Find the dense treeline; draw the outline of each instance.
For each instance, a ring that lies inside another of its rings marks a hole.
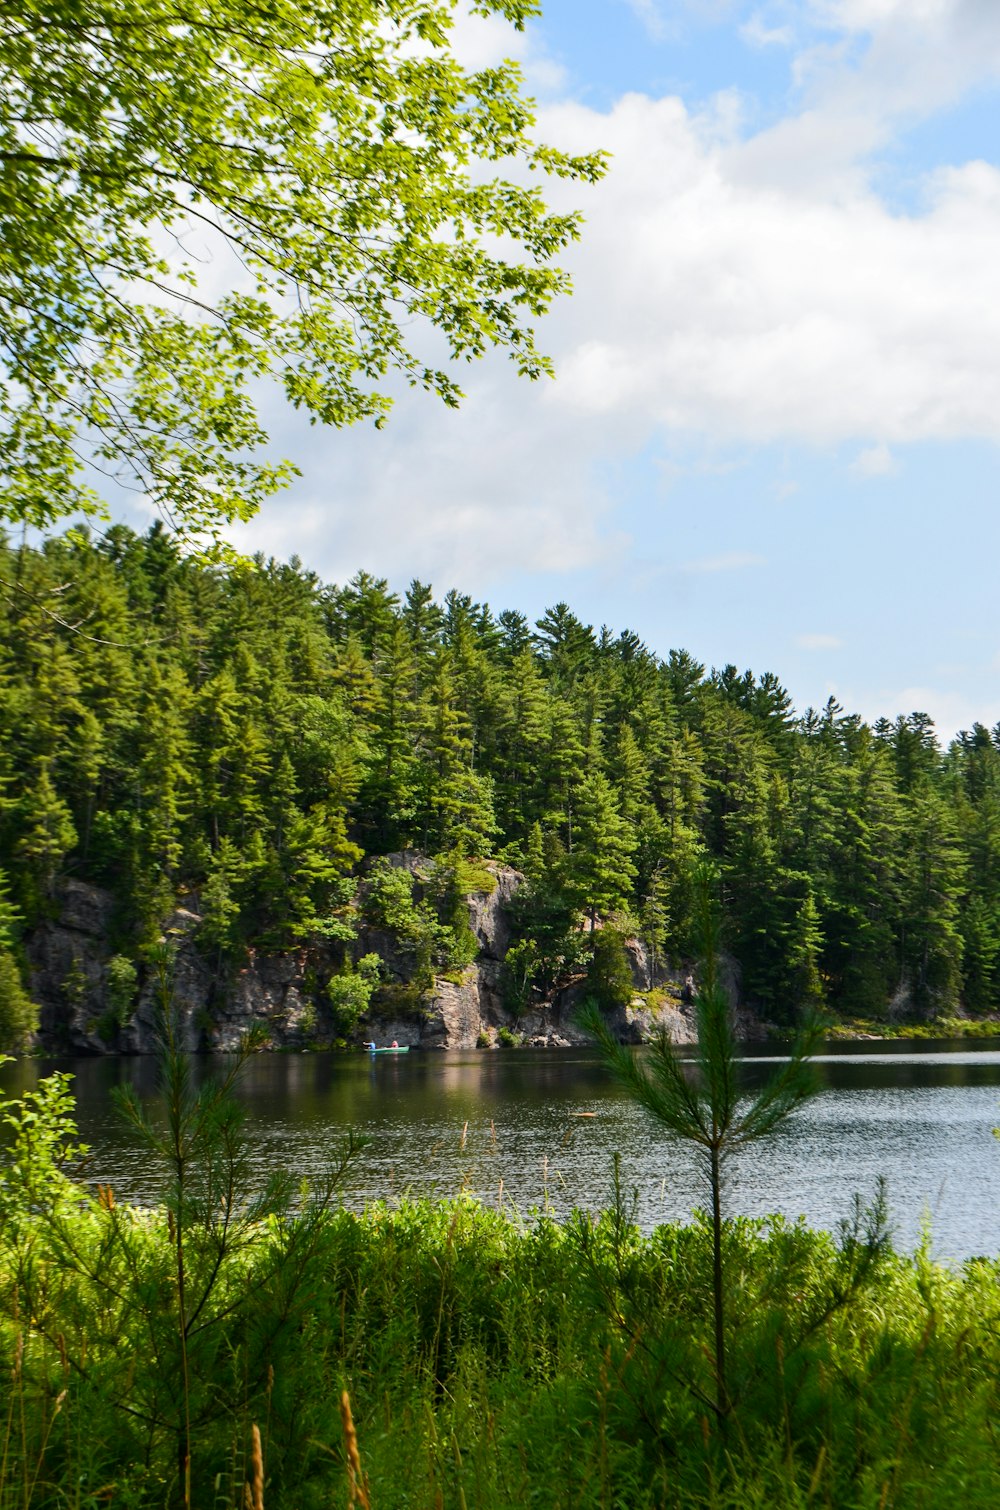
[[[942,751],[924,714],[868,725],[833,702],[798,717],[776,676],[707,669],[682,649],[660,658],[629,631],[594,630],[559,603],[534,624],[451,591],[441,603],[417,580],[402,597],[365,572],[343,587],[325,585],[296,560],[210,568],[185,557],[158,526],[143,537],[115,526],[100,541],[74,536],[0,549],[0,936],[0,993],[16,1016],[18,935],[51,909],[59,878],[70,875],[110,888],[119,900],[119,952],[139,960],[179,893],[196,892],[203,915],[202,947],[235,958],[248,944],[277,948],[351,939],[357,874],[370,857],[410,848],[439,857],[443,904],[465,858],[505,858],[527,872],[508,980],[514,1003],[579,967],[590,943],[580,918],[602,918],[639,933],[659,956],[690,954],[691,875],[700,855],[714,856],[724,879],[727,943],[740,964],[746,997],[780,1020],[821,997],[839,1012],[876,1016],[888,1010],[989,1012],[1000,999],[1000,732],[977,725]],[[440,939],[430,941],[429,963],[446,961]]]

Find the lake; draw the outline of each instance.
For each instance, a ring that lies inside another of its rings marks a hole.
[[[639,1223],[645,1228],[683,1217],[708,1198],[690,1151],[676,1143],[612,1081],[594,1050],[507,1051],[388,1056],[258,1055],[248,1063],[240,1087],[256,1173],[278,1166],[315,1179],[350,1126],[370,1138],[343,1188],[348,1204],[418,1193],[447,1197],[463,1189],[525,1215],[546,1205],[562,1216],[575,1206],[595,1209],[609,1200],[613,1152],[620,1152],[623,1184],[637,1193]],[[879,1174],[887,1177],[896,1246],[911,1251],[929,1222],[934,1256],[956,1262],[974,1255],[1000,1255],[1000,1146],[991,1129],[1000,1122],[1000,1048],[960,1042],[831,1043],[817,1059],[822,1091],[768,1141],[745,1150],[733,1163],[727,1190],[728,1212],[753,1216],[777,1212],[832,1230],[850,1213],[855,1193],[871,1197]],[[87,1177],[113,1185],[118,1200],[155,1201],[156,1173],[113,1109],[109,1091],[116,1083],[133,1083],[144,1098],[155,1090],[155,1065],[149,1060],[90,1059],[70,1061],[26,1060],[0,1070],[0,1086],[13,1095],[53,1068],[73,1071],[81,1135],[94,1151]],[[747,1049],[744,1072],[752,1082],[778,1061],[775,1049]],[[196,1075],[213,1074],[212,1060],[197,1060]]]

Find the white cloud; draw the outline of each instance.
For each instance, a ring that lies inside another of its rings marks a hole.
[[[895,216],[870,191],[862,178],[840,180],[840,195],[825,200],[812,184],[782,183],[781,144],[771,172],[747,175],[745,149],[726,150],[706,142],[680,100],[629,95],[604,118],[579,106],[558,106],[544,112],[544,131],[582,146],[602,142],[614,154],[608,180],[584,195],[587,220],[583,242],[573,256],[576,296],[554,319],[559,380],[548,396],[550,404],[590,416],[627,415],[653,426],[757,443],[784,439],[823,444],[871,438],[888,447],[923,438],[1000,437],[1000,313],[994,271],[1000,264],[1000,171],[982,162],[938,174],[928,186],[928,208],[922,216]],[[801,124],[807,144],[813,140],[816,121]]]
[[[851,470],[857,475],[868,478],[894,474],[898,469],[898,464],[889,447],[882,442],[861,451],[851,466]]]
[[[455,412],[423,394],[404,394],[385,432],[359,426],[347,431],[315,431],[292,417],[273,438],[276,452],[297,456],[304,474],[291,493],[232,534],[238,549],[284,557],[294,548],[326,579],[343,580],[361,567],[404,582],[414,575],[430,580],[442,592],[453,586],[484,594],[497,579],[516,572],[563,573],[590,567],[613,567],[629,546],[628,538],[609,529],[604,520],[610,499],[591,471],[592,456],[604,446],[599,425],[583,440],[576,415],[553,413],[540,402],[540,386],[519,383],[507,363],[481,363],[463,409]]]
[[[565,70],[546,53],[537,28],[527,27],[519,32],[498,15],[482,16],[459,10],[455,13],[451,39],[452,49],[463,67],[472,71],[493,67],[508,58],[519,64],[530,89],[542,92],[558,91],[565,83]]]
[[[884,474],[898,448],[917,441],[1000,437],[1000,315],[995,269],[1000,266],[1000,172],[988,162],[959,163],[926,179],[921,213],[896,214],[874,193],[867,156],[891,140],[901,121],[959,96],[970,81],[1000,75],[1000,5],[987,0],[842,0],[824,5],[804,0],[796,8],[757,8],[761,26],[785,15],[869,34],[863,52],[833,48],[809,65],[806,104],[799,114],[747,139],[738,96],[728,91],[697,115],[678,98],[625,95],[605,114],[568,100],[541,108],[538,135],[573,150],[610,149],[609,178],[592,189],[561,182],[544,186],[554,206],[585,211],[582,241],[563,260],[573,271],[576,296],[559,302],[540,330],[540,342],[556,359],[558,381],[527,387],[502,363],[461,370],[470,400],[458,416],[442,413],[430,398],[405,394],[385,434],[296,431],[295,444],[275,446],[303,459],[308,474],[293,495],[247,532],[251,542],[284,554],[291,521],[300,510],[311,559],[330,576],[364,565],[475,586],[514,570],[570,570],[602,561],[614,490],[598,470],[611,458],[621,462],[659,431],[715,449],[768,442],[855,447],[860,475]],[[514,51],[528,68],[547,64],[532,29],[521,35],[494,21],[461,23],[464,61],[483,64]],[[731,552],[689,564],[689,570],[730,570],[762,562]],[[648,20],[669,14],[648,4]]]
[[[775,46],[787,48],[792,46],[795,40],[795,34],[793,28],[787,25],[769,25],[761,12],[754,12],[738,31],[741,37],[750,47],[761,48]]]
[[[766,565],[765,558],[755,553],[736,551],[732,551],[702,558],[684,563],[681,568],[683,572],[694,574],[708,574],[741,570]]]
[[[792,76],[800,95],[799,107],[746,144],[740,169],[744,179],[812,191],[818,198],[844,197],[867,184],[871,156],[890,149],[898,132],[959,103],[970,89],[1000,83],[1000,6],[993,0],[797,0],[790,0],[772,13],[766,7],[747,22],[750,34],[791,18],[800,41],[792,60]]]
[[[796,636],[795,643],[799,648],[809,651],[835,650],[842,648],[844,643],[842,639],[835,635],[819,633],[807,633]]]
[[[876,700],[868,699],[870,706],[863,701],[858,709],[869,722],[882,715],[892,719],[901,714],[905,716],[915,711],[927,713],[932,718],[940,742],[945,745],[962,729],[970,729],[976,721],[991,727],[1000,719],[1000,697],[984,698],[929,685],[912,685],[890,693],[881,692]]]
[[[643,26],[650,38],[655,41],[664,41],[673,29],[668,24],[661,5],[655,0],[626,0],[626,4]]]
[[[857,62],[855,48],[845,52],[845,66],[816,71],[817,102],[823,110],[859,113],[886,122],[905,117],[924,118],[959,99],[971,85],[1000,78],[1000,9],[993,0],[838,0],[812,8],[848,38],[868,40]]]
[[[961,0],[809,0],[809,8],[820,22],[829,26],[851,31],[871,32],[901,18],[923,23],[945,18],[962,8]]]

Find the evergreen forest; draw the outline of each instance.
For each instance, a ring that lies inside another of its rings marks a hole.
[[[867,723],[834,702],[798,713],[775,673],[704,666],[686,649],[659,653],[630,631],[590,627],[560,602],[535,621],[414,580],[403,595],[363,571],[344,586],[327,585],[295,558],[208,565],[191,556],[158,524],[143,536],[115,524],[99,537],[75,530],[35,547],[7,540],[0,549],[0,987],[8,1042],[31,1024],[22,941],[56,907],[60,883],[69,876],[110,889],[117,902],[117,959],[142,969],[177,898],[195,894],[203,920],[197,946],[218,960],[238,961],[249,949],[339,949],[350,972],[360,876],[384,876],[368,907],[401,908],[377,858],[408,849],[437,860],[440,896],[418,942],[429,971],[463,964],[461,931],[442,925],[480,860],[499,859],[524,872],[507,975],[515,1004],[583,970],[602,931],[640,936],[655,959],[691,960],[694,873],[707,858],[722,875],[724,946],[738,964],[744,999],[770,1021],[787,1024],[821,1002],[841,1017],[875,1019],[991,1014],[1000,1002],[1000,730],[976,725],[943,749],[924,713]]]

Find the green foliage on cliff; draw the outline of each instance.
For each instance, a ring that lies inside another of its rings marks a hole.
[[[354,1031],[360,1019],[367,1010],[380,976],[380,956],[372,953],[362,957],[354,968],[348,962],[339,974],[333,976],[328,983],[326,995],[332,1009],[334,1029],[338,1035],[345,1036]]]
[[[104,885],[116,895],[117,952],[141,960],[178,895],[192,897],[204,916],[199,943],[212,958],[238,963],[248,947],[309,949],[320,938],[348,955],[359,919],[391,931],[420,979],[465,965],[474,950],[463,894],[488,889],[487,857],[514,863],[526,876],[512,916],[519,953],[506,985],[519,1006],[586,970],[600,921],[644,936],[658,959],[692,956],[692,879],[702,856],[714,858],[724,883],[723,945],[737,957],[746,995],[779,1021],[823,1000],[836,1012],[872,1018],[888,1013],[990,1012],[1000,1005],[1000,731],[976,725],[943,751],[923,714],[868,725],[833,702],[797,717],[775,676],[706,669],[683,650],[659,657],[630,633],[595,632],[558,604],[535,625],[451,591],[441,603],[418,581],[403,596],[363,572],[345,586],[326,585],[300,563],[259,559],[224,571],[197,564],[156,527],[142,538],[117,525],[100,539],[50,539],[39,549],[0,545],[0,839],[12,906],[30,930],[53,911],[65,876]],[[405,850],[424,856],[418,877],[384,858]]]
[[[21,1049],[37,1025],[38,1011],[24,987],[16,957],[8,950],[0,948],[0,1052]]]
[[[601,930],[593,939],[591,958],[588,965],[586,984],[589,998],[606,1012],[628,1004],[635,992],[621,932],[609,927]]]
[[[10,900],[8,884],[4,872],[0,869],[0,1053],[21,1048],[37,1025],[38,1011],[25,989],[15,947],[20,935],[22,915]]]

